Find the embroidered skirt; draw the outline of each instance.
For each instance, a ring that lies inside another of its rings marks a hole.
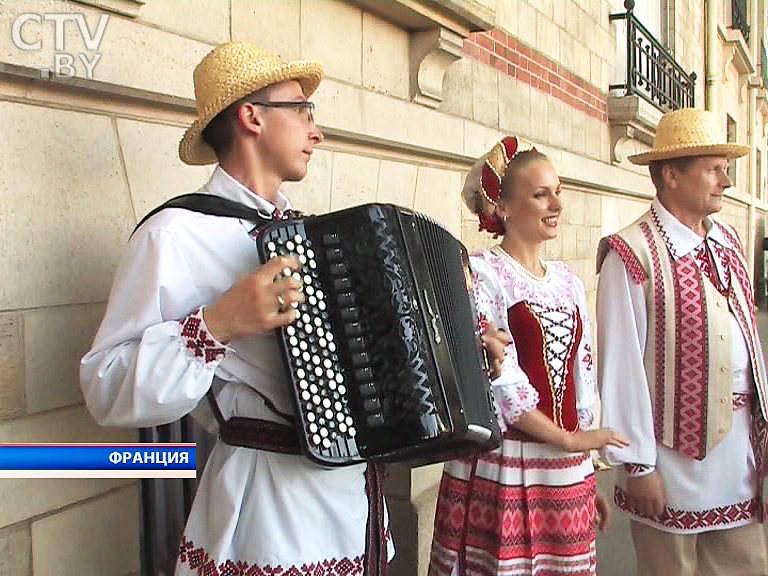
[[[595,520],[596,479],[590,456],[586,453],[567,453],[542,443],[505,439],[499,449],[476,458],[452,461],[446,464],[439,492],[429,576],[544,576],[566,574],[573,576],[592,576],[596,575]]]

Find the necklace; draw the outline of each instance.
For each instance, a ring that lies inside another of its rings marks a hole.
[[[510,263],[517,270],[522,274],[537,282],[544,282],[548,280],[549,276],[549,268],[541,257],[538,258],[541,266],[544,271],[544,275],[542,276],[537,275],[527,269],[513,257],[499,244],[494,247],[490,250],[500,256]]]

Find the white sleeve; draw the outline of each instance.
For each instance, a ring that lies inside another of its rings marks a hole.
[[[579,312],[582,328],[581,338],[576,351],[575,367],[576,367],[574,375],[576,392],[576,406],[579,420],[580,428],[584,430],[591,428],[594,422],[594,409],[597,403],[597,390],[595,369],[593,359],[591,325],[588,310],[588,306],[584,284],[578,277],[573,276],[573,280],[575,292],[575,299]]]
[[[508,424],[513,424],[524,413],[537,407],[539,399],[538,394],[519,364],[515,344],[513,340],[506,348],[501,368],[501,375],[491,383],[498,420],[503,432]],[[472,258],[472,264],[475,280],[475,300],[482,330],[488,322],[493,322],[497,328],[501,328],[510,333],[507,316],[507,304],[503,289],[494,271],[483,260]]]
[[[91,349],[81,360],[80,379],[87,406],[96,421],[102,425],[119,426],[149,426],[172,422],[193,410],[212,384],[215,369],[228,349],[208,335],[199,307],[203,304],[191,274],[186,254],[166,230],[146,232],[139,230],[129,243],[116,273],[105,315]]]
[[[608,447],[604,448],[604,455],[609,464],[633,464],[645,466],[656,466],[656,446],[650,397],[644,365],[644,355],[647,333],[647,317],[644,287],[632,280],[621,258],[614,250],[605,257],[599,277],[597,299],[598,350],[599,354],[598,373],[601,395],[602,426],[616,430],[628,438],[630,445],[624,448]]]

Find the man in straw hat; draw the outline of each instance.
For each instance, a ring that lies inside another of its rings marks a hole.
[[[81,361],[81,382],[89,410],[100,424],[116,426],[151,426],[171,422],[193,411],[211,432],[226,419],[235,416],[247,419],[248,426],[229,443],[218,441],[209,458],[181,541],[176,575],[272,574],[348,576],[382,574],[392,553],[382,499],[373,495],[377,477],[364,464],[324,470],[297,453],[289,386],[273,329],[291,323],[297,315],[294,306],[303,301],[300,281],[288,275],[274,281],[288,267],[292,273],[301,267],[297,259],[280,257],[260,263],[252,234],[255,221],[169,208],[154,214],[136,230],[119,265],[104,319],[90,352]],[[212,50],[193,71],[198,117],[180,141],[179,154],[183,162],[194,165],[218,164],[202,192],[237,202],[275,217],[290,208],[280,189],[282,182],[302,180],[314,148],[324,137],[313,121],[313,104],[307,100],[317,88],[323,76],[321,63],[309,61],[284,63],[250,43],[227,43]],[[201,402],[210,390],[216,396],[213,403]]]
[[[615,491],[615,504],[629,514],[639,575],[768,575],[765,538],[762,526],[762,483],[766,450],[766,421],[768,394],[763,354],[756,327],[753,293],[741,244],[734,230],[710,217],[721,209],[724,191],[733,184],[728,175],[728,160],[748,154],[747,146],[724,142],[714,113],[687,108],[663,115],[652,150],[629,157],[634,164],[647,165],[657,193],[648,212],[628,227],[602,240],[598,252],[598,323],[599,377],[602,388],[603,424],[622,432],[630,438],[629,447],[605,449],[608,462],[620,466]]]

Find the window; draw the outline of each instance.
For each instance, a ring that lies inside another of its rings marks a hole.
[[[756,195],[757,199],[763,199],[763,176],[762,155],[762,151],[758,149],[756,152]]]

